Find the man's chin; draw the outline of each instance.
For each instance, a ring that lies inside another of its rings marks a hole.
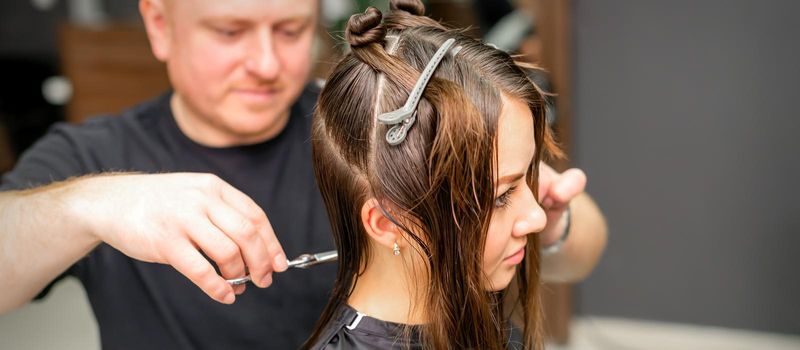
[[[269,139],[280,133],[287,123],[290,106],[282,96],[280,98],[266,102],[255,102],[251,101],[247,102],[234,99],[228,100],[226,106],[218,113],[226,120],[225,125],[229,132],[244,140],[255,141],[250,143],[255,143]]]
[[[242,141],[242,145],[259,143],[273,138],[279,134],[285,128],[286,120],[280,120],[285,117],[275,115],[271,116],[267,122],[263,115],[257,117],[263,121],[265,121],[260,123],[244,124],[231,125],[229,128],[231,134],[235,136],[237,139]]]

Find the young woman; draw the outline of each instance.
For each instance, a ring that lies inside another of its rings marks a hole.
[[[391,1],[392,12],[384,19],[375,7],[350,18],[345,34],[352,50],[336,67],[322,92],[314,118],[312,139],[316,177],[327,207],[339,253],[339,270],[331,298],[306,346],[313,349],[493,349],[541,347],[541,332],[537,238],[528,235],[543,230],[547,219],[536,198],[537,166],[545,155],[560,155],[545,124],[543,95],[510,56],[423,16],[424,8],[420,1]],[[511,337],[511,317],[520,329],[514,342]]]

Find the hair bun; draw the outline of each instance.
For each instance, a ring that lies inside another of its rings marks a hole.
[[[376,7],[369,7],[364,13],[352,15],[348,21],[345,31],[345,36],[351,47],[357,47],[373,43],[380,42],[384,39],[386,33],[385,29],[380,25],[382,20],[382,13]]]
[[[398,11],[403,11],[408,13],[412,15],[420,16],[424,16],[425,12],[425,8],[423,3],[419,0],[390,0],[390,8],[393,12]]]

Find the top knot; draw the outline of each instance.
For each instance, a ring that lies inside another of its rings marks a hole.
[[[357,47],[375,43],[382,42],[387,31],[380,25],[382,20],[382,13],[376,7],[369,7],[364,13],[352,15],[348,21],[345,31],[345,36],[351,47]]]
[[[390,0],[390,9],[394,12],[399,11],[403,11],[408,13],[412,15],[420,16],[424,16],[425,10],[424,4],[419,0]]]
[[[430,18],[424,15],[425,9],[423,3],[419,0],[390,0],[390,6],[391,12],[384,21],[384,27],[388,30],[404,30],[409,28],[422,27],[432,27],[447,31],[447,28],[437,21]]]

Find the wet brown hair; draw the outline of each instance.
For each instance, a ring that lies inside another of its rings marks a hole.
[[[323,89],[314,115],[312,137],[315,175],[326,205],[339,255],[339,267],[331,298],[305,347],[319,342],[323,328],[336,318],[336,309],[345,304],[370,256],[369,238],[361,222],[361,208],[369,198],[376,198],[391,220],[398,223],[424,262],[428,284],[418,286],[427,300],[423,307],[429,316],[428,323],[420,327],[421,341],[427,349],[505,349],[509,340],[508,321],[513,311],[521,319],[525,349],[541,348],[543,339],[539,298],[538,241],[532,238],[512,285],[513,291],[487,292],[487,279],[482,269],[484,245],[495,202],[496,138],[503,95],[525,101],[532,111],[536,152],[526,179],[536,194],[538,163],[547,155],[560,155],[546,124],[544,94],[531,82],[523,69],[506,53],[483,44],[424,16],[424,7],[421,1],[390,1],[391,11],[385,19],[379,10],[371,8],[350,18],[345,34],[352,50],[337,65]],[[388,127],[377,122],[376,115],[397,109],[404,104],[419,75],[440,45],[451,37],[461,49],[456,55],[446,55],[427,86],[417,109],[417,119],[402,144],[390,146],[384,138]]]

